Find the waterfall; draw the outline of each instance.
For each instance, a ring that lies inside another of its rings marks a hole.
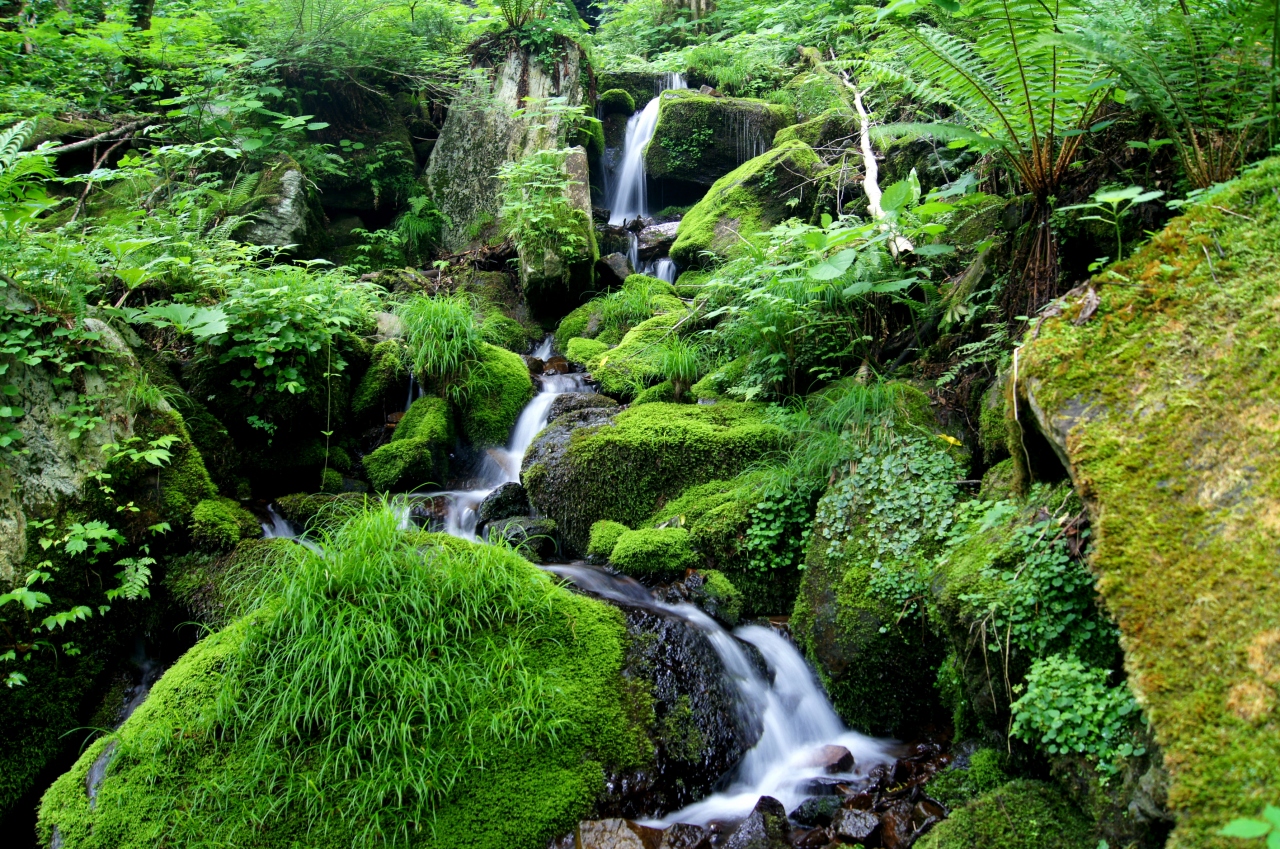
[[[680,90],[688,88],[682,75],[673,73],[659,75],[655,83],[657,94],[646,106],[631,117],[627,124],[621,163],[616,178],[609,181],[610,190],[606,197],[606,204],[612,213],[608,222],[612,225],[622,225],[627,221],[648,216],[646,180],[644,153],[654,134],[658,118],[662,92],[669,90]]]
[[[846,779],[853,782],[866,775],[871,767],[895,761],[892,741],[878,740],[847,729],[839,719],[813,673],[793,644],[773,629],[752,625],[740,627],[731,635],[706,614],[690,604],[671,605],[655,600],[647,589],[634,580],[583,565],[547,566],[548,570],[597,595],[625,604],[655,610],[683,619],[706,636],[739,695],[741,709],[760,718],[764,731],[755,746],[746,753],[724,790],[648,824],[664,828],[679,822],[700,825],[746,817],[762,795],[777,798],[790,812],[812,794],[808,788],[815,779]],[[825,744],[845,747],[854,757],[854,772],[831,774],[814,761],[814,753]],[[764,658],[772,678],[772,684],[749,659],[740,641],[752,644]]]

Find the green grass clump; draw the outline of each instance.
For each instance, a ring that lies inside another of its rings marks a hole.
[[[219,497],[200,501],[193,510],[191,525],[192,542],[198,548],[208,551],[230,550],[241,539],[259,536],[261,531],[258,519],[230,498]]]
[[[636,577],[676,576],[688,569],[696,567],[701,562],[691,545],[688,531],[678,527],[627,530],[619,535],[609,559],[611,563],[624,573]]]
[[[534,390],[528,367],[519,355],[492,345],[482,344],[478,364],[471,372],[462,409],[461,424],[463,432],[472,443],[479,445],[506,445],[511,430],[523,408],[533,396]]]
[[[403,326],[403,337],[410,362],[425,386],[444,397],[456,400],[466,392],[477,360],[482,358],[484,342],[475,314],[475,305],[470,297],[463,295],[429,297],[416,296],[399,305],[395,310]]]
[[[974,800],[934,827],[917,845],[923,849],[1076,849],[1093,849],[1097,845],[1090,822],[1052,786],[1038,781],[1019,780],[1011,782]]]
[[[787,437],[782,430],[766,422],[764,405],[725,403],[707,406],[652,403],[624,410],[608,425],[576,429],[563,456],[541,459],[534,456],[524,473],[524,483],[536,508],[555,520],[564,539],[576,550],[585,550],[592,524],[604,518],[632,527],[642,526],[660,504],[701,483],[734,476],[748,465],[781,448]]]
[[[585,552],[592,557],[607,558],[611,554],[620,535],[631,529],[620,523],[608,520],[601,520],[591,525],[589,541]]]
[[[683,316],[674,312],[657,315],[638,324],[626,333],[617,346],[589,360],[586,365],[598,382],[601,392],[625,399],[635,397],[650,383],[662,377],[662,360],[665,343],[674,333],[673,329]]]
[[[297,545],[282,547],[275,567],[257,588],[266,602],[256,611],[199,644],[164,676],[145,703],[115,736],[116,757],[91,809],[83,789],[89,767],[108,741],[97,743],[45,794],[39,828],[45,843],[56,826],[68,849],[167,845],[340,846],[389,844],[504,849],[541,848],[586,815],[603,785],[603,765],[637,766],[649,756],[647,740],[628,720],[622,691],[623,625],[617,610],[570,592],[508,549],[399,530],[395,512],[380,506],[319,535],[323,555]]]
[[[676,297],[673,285],[647,275],[632,273],[618,290],[595,298],[572,311],[560,322],[555,335],[556,350],[567,351],[571,339],[578,337],[598,340],[608,346],[616,346],[631,328],[658,313],[683,311],[683,303]]]

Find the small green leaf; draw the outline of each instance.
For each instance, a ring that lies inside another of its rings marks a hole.
[[[1242,818],[1231,821],[1218,832],[1221,836],[1233,837],[1245,839],[1254,839],[1267,835],[1272,829],[1271,823],[1259,820]]]

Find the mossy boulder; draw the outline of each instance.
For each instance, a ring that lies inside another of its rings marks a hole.
[[[571,305],[579,304],[594,287],[594,272],[600,253],[593,224],[587,149],[575,145],[564,156],[560,167],[567,178],[565,193],[568,206],[568,217],[558,222],[559,229],[571,232],[576,242],[564,241],[559,249],[548,247],[527,251],[521,246],[519,260],[520,277],[526,296],[538,314],[557,316],[565,313]],[[603,138],[601,134],[599,141],[602,149]]]
[[[635,98],[624,89],[613,88],[603,92],[598,97],[597,104],[600,110],[604,115],[621,114],[629,116],[636,111],[636,105]]]
[[[698,566],[699,560],[691,545],[688,531],[678,527],[626,530],[619,535],[609,556],[609,561],[622,572],[633,577],[651,579],[677,576],[686,570]]]
[[[597,89],[607,94],[612,91],[621,90],[631,98],[632,111],[643,109],[657,94],[659,75],[651,71],[610,70],[597,73]]]
[[[601,520],[592,524],[585,553],[594,558],[607,559],[612,552],[620,535],[630,530],[626,525],[610,520]]]
[[[566,358],[571,362],[584,365],[589,362],[602,356],[610,348],[607,344],[598,340],[579,337],[572,337],[566,347]]]
[[[1033,462],[1038,452],[1065,463],[1091,514],[1096,544],[1091,560],[1100,591],[1121,632],[1130,685],[1150,721],[1172,780],[1168,803],[1178,819],[1169,847],[1228,847],[1236,844],[1215,832],[1234,817],[1256,815],[1280,786],[1280,630],[1280,597],[1274,592],[1276,555],[1280,541],[1280,466],[1266,460],[1280,454],[1280,425],[1274,393],[1280,371],[1280,326],[1274,318],[1280,292],[1280,160],[1272,157],[1175,221],[1144,247],[1091,283],[1099,298],[1095,315],[1084,320],[1084,298],[1069,299],[1020,350],[1017,382],[1019,419]]]
[[[371,355],[370,364],[358,384],[352,398],[352,412],[359,420],[380,415],[383,419],[388,412],[402,409],[407,392],[409,370],[406,364],[403,343],[398,339],[388,339],[374,345]]]
[[[625,280],[620,290],[597,297],[574,309],[560,321],[555,334],[556,350],[567,351],[573,338],[597,340],[609,347],[618,345],[624,335],[635,325],[657,313],[681,311],[684,307],[671,284],[649,275],[631,274]]]
[[[645,389],[647,385],[661,376],[661,359],[664,341],[673,335],[675,325],[684,317],[676,311],[657,315],[638,324],[626,333],[618,345],[588,359],[586,366],[598,383],[602,392],[624,399],[633,398]]]
[[[708,187],[725,175],[769,149],[777,132],[795,121],[794,111],[786,107],[750,99],[716,97],[689,90],[663,92],[654,135],[645,152],[646,171],[650,178],[676,180]]]
[[[1073,849],[1095,849],[1097,843],[1088,820],[1051,785],[1039,781],[1018,780],[978,797],[937,825],[916,844],[923,849]]]
[[[378,492],[413,490],[426,485],[443,486],[448,477],[448,452],[454,441],[452,413],[447,401],[435,396],[425,396],[416,400],[397,425],[389,442],[379,447],[364,458],[363,464],[371,486]]]
[[[941,802],[950,810],[957,810],[982,794],[997,790],[1010,780],[1006,771],[1007,755],[993,748],[983,747],[961,755],[951,764],[928,781],[926,794]]]
[[[240,540],[260,536],[261,530],[258,519],[232,499],[219,497],[200,501],[192,511],[191,538],[195,547],[208,551],[223,551],[234,547]]]
[[[535,393],[528,367],[520,355],[489,344],[484,344],[478,364],[474,366],[460,414],[461,431],[475,445],[506,445],[511,430],[521,411]]]
[[[774,147],[794,141],[800,141],[817,151],[829,154],[835,154],[856,143],[856,135],[859,129],[856,116],[852,111],[844,107],[837,107],[828,110],[816,117],[807,121],[782,128],[778,131],[773,140]]]
[[[809,182],[821,167],[821,161],[807,144],[796,140],[783,144],[743,164],[715,182],[702,200],[682,219],[676,240],[671,249],[671,258],[684,267],[696,266],[706,263],[705,252],[721,258],[730,257],[744,240],[790,217],[807,218],[814,204],[815,192]]]
[[[327,222],[318,193],[299,165],[292,157],[281,155],[271,162],[264,171],[247,179],[257,180],[253,197],[246,209],[236,211],[249,217],[248,223],[237,233],[238,237],[252,244],[282,246],[293,245],[298,256],[313,257],[331,245],[326,228]]]
[[[660,506],[693,485],[731,476],[784,444],[786,435],[777,427],[764,422],[764,406],[729,403],[707,406],[654,403],[616,413],[606,409],[571,413],[552,422],[531,447],[524,464],[523,481],[534,507],[557,522],[560,532],[575,550],[586,550],[592,525],[603,518],[615,521],[637,528]],[[575,419],[579,414],[592,416],[585,423]]]
[[[736,626],[742,614],[744,601],[743,595],[729,578],[718,570],[699,570],[696,574],[701,578],[700,587],[691,587],[693,597],[696,604],[709,614],[729,627]]]

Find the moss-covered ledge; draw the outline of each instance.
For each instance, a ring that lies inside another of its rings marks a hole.
[[[671,91],[663,94],[654,136],[645,153],[646,167],[650,177],[685,181],[709,187],[717,180],[747,161],[768,151],[778,130],[795,123],[795,113],[791,108],[752,99],[718,97],[693,91]]]
[[[1172,780],[1169,804],[1179,818],[1169,847],[1234,846],[1215,831],[1232,817],[1255,815],[1280,787],[1280,716],[1276,704],[1280,675],[1280,595],[1276,591],[1280,546],[1280,344],[1280,159],[1271,159],[1169,225],[1150,244],[1093,281],[1101,300],[1095,315],[1077,326],[1086,298],[1068,299],[1060,315],[1048,318],[1020,351],[1015,381],[1020,418],[1033,417],[1066,460],[1092,515],[1099,589],[1122,631],[1129,681],[1152,723]]]

